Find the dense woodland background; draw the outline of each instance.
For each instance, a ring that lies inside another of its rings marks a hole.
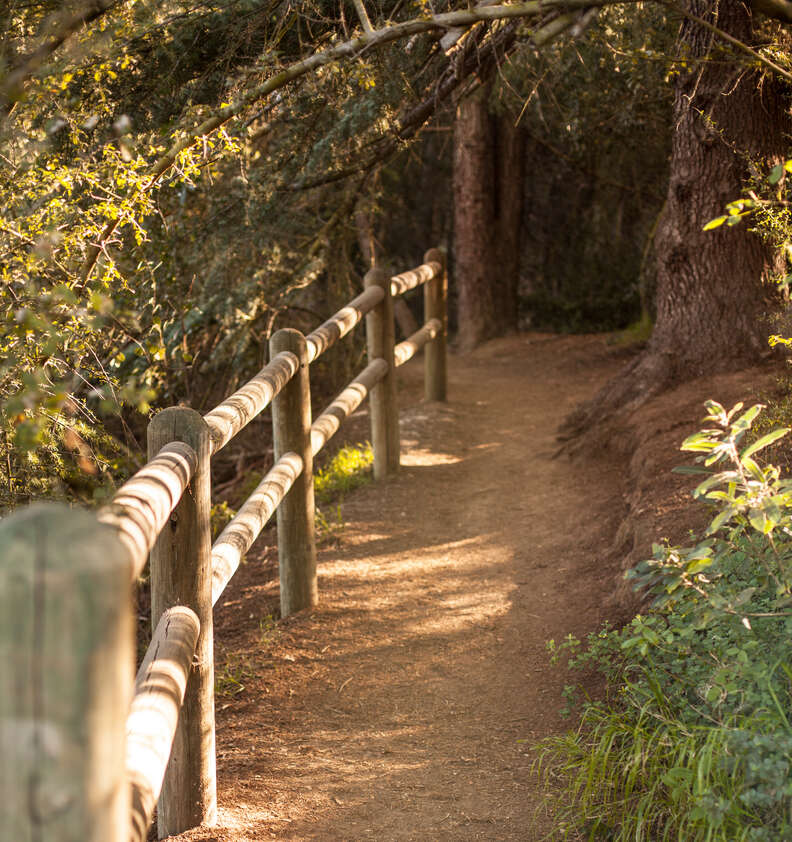
[[[561,434],[573,451],[606,434],[608,422],[685,380],[774,360],[784,374],[790,269],[789,161],[792,5],[786,0],[698,0],[585,4],[580,0],[472,7],[413,0],[335,2],[275,0],[5,0],[0,6],[0,511],[43,496],[99,504],[144,460],[146,420],[155,409],[180,402],[205,411],[262,367],[270,334],[284,325],[311,330],[361,290],[363,275],[374,263],[398,271],[420,263],[426,248],[439,245],[449,253],[452,337],[460,354],[510,330],[608,331],[635,349],[622,373],[568,419]],[[775,469],[761,467],[753,457],[772,437],[742,450],[756,415],[708,405],[708,430],[686,444],[724,469],[696,491],[721,511],[699,543],[686,549],[656,546],[654,560],[633,574],[659,598],[654,615],[594,640],[583,665],[597,661],[618,693],[586,709],[587,729],[554,749],[570,771],[603,784],[595,797],[580,783],[571,802],[586,830],[601,828],[607,838],[789,839],[791,744],[789,727],[792,554],[787,550],[792,492]],[[262,455],[262,420],[213,465],[214,482],[225,487]],[[330,395],[364,355],[360,344],[334,349],[311,375]],[[642,791],[628,765],[637,744],[659,765],[641,779],[663,783]],[[417,298],[398,317],[405,332],[421,306]]]
[[[252,102],[221,127],[195,139],[153,184],[149,174],[168,146],[295,60],[353,36],[361,27],[353,5],[225,1],[213,3],[5,3],[2,46],[4,114],[1,130],[2,252],[2,500],[8,506],[42,494],[99,500],[142,459],[141,438],[149,408],[181,401],[205,409],[262,365],[268,335],[282,325],[311,328],[357,292],[373,259],[398,270],[419,263],[426,248],[438,244],[449,250],[453,327],[463,348],[517,327],[570,331],[615,330],[655,315],[655,235],[667,188],[675,78],[685,69],[673,44],[682,16],[658,6],[621,7],[475,26],[445,50],[438,31],[328,65]],[[393,8],[371,5],[367,14],[376,27],[426,14],[428,8],[397,3]],[[342,381],[360,348],[335,353],[320,374],[329,391]]]

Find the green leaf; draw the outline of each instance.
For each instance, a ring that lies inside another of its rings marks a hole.
[[[778,183],[783,175],[786,167],[782,164],[776,164],[772,169],[769,174],[768,179],[769,184],[774,185]]]
[[[710,451],[717,446],[718,442],[713,440],[706,434],[699,432],[687,437],[683,442],[680,449],[684,451],[692,451],[697,452],[701,451],[706,452]]]
[[[749,601],[758,588],[754,587],[747,587],[740,592],[734,600],[733,603],[734,606],[739,606],[744,604]]]
[[[749,521],[756,531],[762,534],[772,531],[772,527],[765,514],[761,509],[752,509],[748,514]]]
[[[735,513],[734,509],[730,508],[720,512],[713,520],[710,524],[707,530],[707,534],[712,534],[722,527]]]
[[[690,475],[712,475],[711,471],[705,468],[696,466],[677,466],[672,469],[672,473]]]
[[[705,231],[711,230],[721,226],[729,218],[726,214],[713,219],[708,222],[703,226],[702,230]]]
[[[741,459],[749,457],[760,450],[768,446],[787,434],[791,429],[785,427],[773,430],[760,438],[742,452]]]
[[[699,484],[693,493],[694,498],[697,498],[714,486],[726,481],[736,479],[740,475],[735,471],[724,471],[710,476],[710,477]]]
[[[743,468],[747,469],[754,479],[760,483],[764,483],[765,479],[764,473],[755,461],[749,457],[747,457],[742,459]]]
[[[714,420],[722,421],[722,419],[727,418],[725,408],[720,403],[711,399],[707,399],[704,404],[707,411]]]
[[[721,689],[716,686],[711,686],[706,692],[705,697],[707,702],[713,704],[719,701],[721,697],[722,693]]]
[[[756,417],[765,406],[762,404],[756,404],[740,416],[736,422],[732,426],[732,430],[744,430],[749,428]]]
[[[694,559],[687,564],[686,571],[689,574],[695,574],[709,567],[713,564],[714,559],[707,557]]]

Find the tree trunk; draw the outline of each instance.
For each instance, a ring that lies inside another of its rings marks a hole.
[[[724,212],[724,204],[740,196],[748,173],[747,161],[764,164],[782,159],[791,124],[778,82],[726,59],[723,43],[714,34],[694,22],[684,20],[679,33],[679,54],[687,60],[690,70],[677,78],[673,117],[674,130],[667,201],[657,229],[654,247],[657,263],[656,325],[647,349],[591,401],[576,410],[562,425],[562,438],[575,436],[619,411],[630,410],[671,385],[690,378],[754,363],[767,351],[767,319],[780,308],[780,300],[765,280],[779,266],[777,253],[744,224],[705,232],[701,230],[708,221]],[[707,18],[729,34],[749,44],[754,41],[750,10],[738,0],[722,0],[717,7],[707,0],[686,0],[686,8],[697,16]]]
[[[523,133],[514,128],[508,114],[498,119],[491,116],[488,107],[490,87],[487,83],[459,103],[454,130],[454,274],[458,290],[458,345],[463,350],[469,350],[486,340],[516,329],[518,319],[517,296],[519,277],[519,237],[522,212],[522,183],[524,152]]]
[[[648,352],[671,356],[671,376],[681,379],[754,362],[767,348],[767,315],[778,307],[765,281],[778,266],[775,252],[744,224],[703,232],[705,223],[723,213],[724,204],[740,196],[747,174],[746,160],[762,163],[782,157],[791,125],[777,82],[733,64],[716,62],[698,65],[678,80],[675,97],[671,171],[666,207],[656,234],[657,275],[656,324]],[[699,17],[709,16],[723,30],[749,44],[753,39],[751,14],[747,6],[737,0],[722,0],[715,15],[706,0],[688,0],[688,9]],[[696,23],[684,22],[679,43],[692,59],[714,56],[719,45],[716,36]]]
[[[497,311],[491,279],[494,261],[495,216],[494,191],[495,174],[493,133],[488,107],[489,85],[485,85],[459,103],[454,130],[454,218],[455,276],[458,287],[458,345],[463,350],[469,350],[497,333]]]

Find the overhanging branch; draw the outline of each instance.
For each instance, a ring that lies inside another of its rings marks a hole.
[[[457,27],[468,27],[478,23],[544,16],[553,11],[568,12],[595,7],[621,4],[637,0],[527,0],[527,2],[476,8],[427,16],[395,24],[371,31],[295,62],[261,84],[249,90],[234,102],[222,107],[213,115],[185,133],[152,167],[150,175],[141,190],[147,192],[153,189],[161,177],[171,169],[181,154],[199,140],[211,134],[252,105],[299,78],[324,66],[380,48],[390,43],[422,33],[443,31]],[[84,280],[89,277],[105,245],[118,228],[121,220],[112,220],[106,225],[97,242],[88,247],[81,273]]]

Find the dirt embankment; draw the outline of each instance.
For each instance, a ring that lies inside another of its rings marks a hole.
[[[194,842],[245,842],[249,840],[535,840],[555,837],[550,798],[530,775],[531,743],[566,726],[560,714],[565,673],[548,665],[545,641],[586,633],[622,615],[612,596],[624,557],[636,560],[661,533],[675,538],[689,509],[684,484],[667,472],[678,460],[678,441],[695,426],[704,396],[730,400],[714,385],[708,396],[693,389],[645,407],[625,427],[618,449],[556,459],[556,427],[577,402],[590,397],[624,361],[603,338],[529,334],[493,342],[473,354],[451,360],[448,405],[420,403],[420,362],[404,368],[401,393],[403,442],[402,471],[394,479],[364,487],[343,501],[341,534],[320,549],[320,605],[313,611],[273,624],[276,590],[272,536],[266,536],[232,583],[217,612],[219,825],[180,836]],[[364,414],[346,435],[353,441],[367,438]],[[738,396],[751,377],[725,390]]]

